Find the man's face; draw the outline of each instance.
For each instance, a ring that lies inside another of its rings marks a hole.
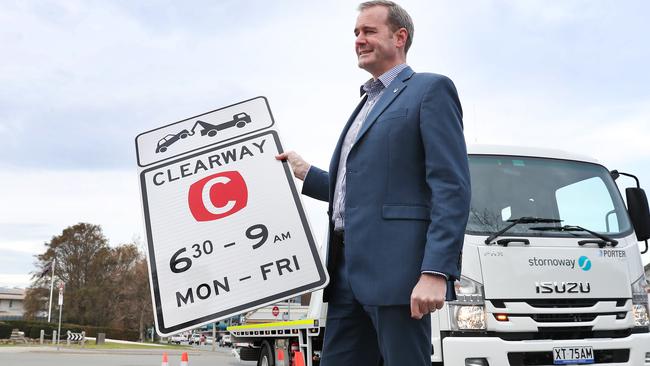
[[[359,67],[369,72],[376,78],[394,66],[400,63],[400,58],[401,52],[398,46],[398,39],[390,28],[387,21],[388,15],[388,9],[383,6],[375,6],[361,11],[358,17],[354,31],[356,36],[355,46],[355,50],[358,57],[358,63]]]

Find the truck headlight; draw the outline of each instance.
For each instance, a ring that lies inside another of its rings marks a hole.
[[[486,329],[486,317],[484,305],[483,284],[462,275],[460,281],[456,281],[455,285],[455,289],[457,300],[448,303],[451,329],[456,331],[461,330],[482,330]]]
[[[485,311],[483,306],[469,305],[471,306],[454,306],[453,312],[454,314],[455,322],[452,322],[452,329],[457,330],[483,330],[486,328],[485,315]]]
[[[631,285],[632,293],[633,307],[632,307],[635,326],[638,327],[648,327],[650,324],[650,320],[648,316],[648,301],[647,284],[646,280],[645,275],[643,275],[638,279]]]

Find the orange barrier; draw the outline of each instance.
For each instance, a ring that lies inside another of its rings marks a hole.
[[[162,361],[161,366],[169,366],[168,360],[168,356],[166,352],[163,352],[162,359]]]

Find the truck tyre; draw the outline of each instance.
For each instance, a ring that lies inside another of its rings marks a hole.
[[[258,366],[274,366],[275,362],[274,353],[269,343],[265,342],[264,342],[261,350],[259,359],[257,365]]]
[[[217,130],[211,130],[210,131],[209,130],[207,134],[209,137],[213,137],[217,134]]]
[[[246,126],[246,122],[242,120],[243,121],[239,121],[236,123],[236,127],[241,128],[245,127]]]
[[[244,347],[240,349],[240,360],[245,361],[258,361],[260,358],[260,348]]]

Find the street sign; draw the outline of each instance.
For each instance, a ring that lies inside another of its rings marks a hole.
[[[266,98],[258,97],[238,103],[177,122],[140,134],[136,138],[136,146],[138,165],[142,167],[173,158],[185,153],[197,150],[204,147],[218,144],[267,129],[274,124]]]
[[[324,287],[328,280],[288,164],[275,160],[275,155],[283,151],[277,130],[271,128],[273,120],[265,98],[256,98],[219,111],[224,115],[251,116],[250,125],[259,121],[269,121],[264,129],[251,134],[245,130],[250,126],[237,127],[237,121],[228,129],[241,129],[241,136],[230,135],[227,141],[197,147],[193,144],[175,145],[179,140],[167,146],[169,152],[174,146],[176,158],[157,160],[139,155],[139,162],[154,162],[140,168],[140,183],[147,237],[149,268],[157,331],[163,336],[219,320]],[[181,128],[172,126],[139,135],[136,140],[139,152],[161,151],[159,142],[169,130]],[[266,112],[262,113],[260,105],[265,106]],[[208,132],[200,138],[211,137]]]
[[[74,333],[68,330],[67,333],[67,340],[70,341],[80,342],[80,341],[84,340],[85,336],[84,334],[80,333]]]
[[[64,284],[62,281],[59,285],[58,301],[58,305],[60,306],[63,305],[63,298],[64,288]]]

